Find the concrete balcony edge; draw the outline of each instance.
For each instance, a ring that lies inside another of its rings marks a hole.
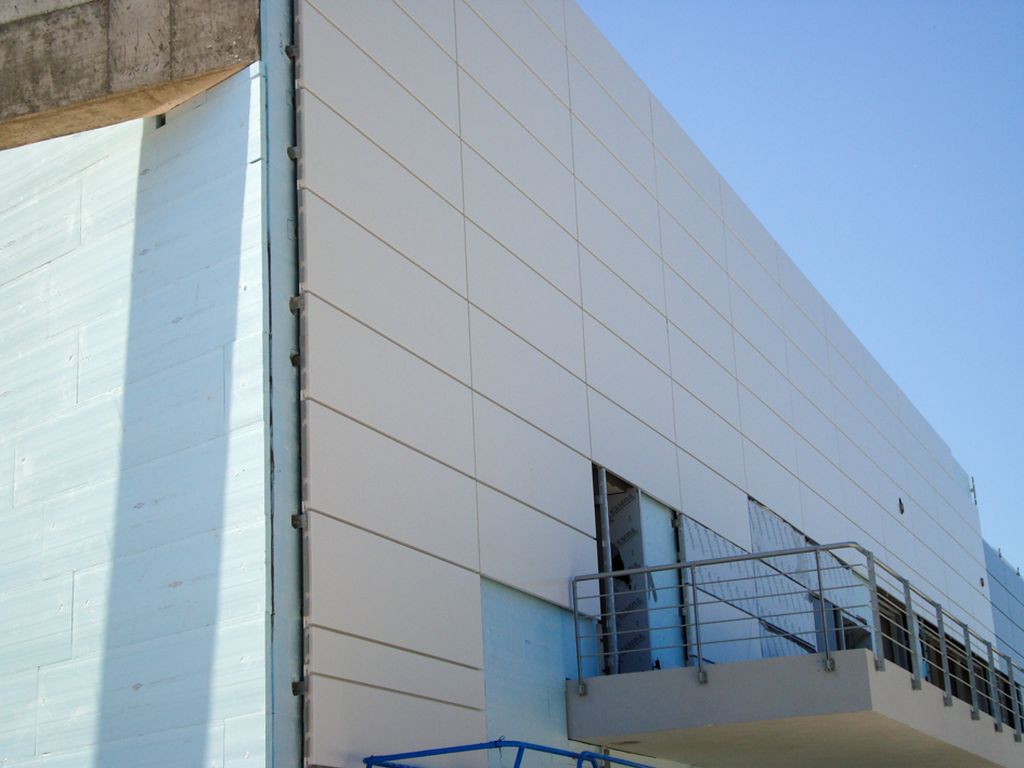
[[[992,718],[983,713],[980,720],[971,720],[969,705],[956,699],[952,707],[943,706],[942,691],[926,682],[921,691],[912,690],[909,672],[891,663],[883,671],[875,671],[872,654],[864,649],[835,653],[836,671],[825,672],[819,655],[756,660],[708,667],[708,684],[700,685],[695,668],[670,669],[588,678],[586,695],[578,696],[576,682],[568,681],[566,690],[569,738],[651,757],[674,760],[707,768],[781,768],[794,765],[839,768],[869,765],[897,765],[907,768],[941,765],[945,768],[1013,768],[1024,764],[1024,745],[1014,741],[1012,728],[997,734]]]

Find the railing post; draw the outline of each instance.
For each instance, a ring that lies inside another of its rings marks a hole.
[[[980,719],[980,714],[978,700],[978,695],[974,665],[973,654],[971,646],[970,630],[966,623],[961,623],[963,633],[969,684],[971,691],[971,717],[974,721]]]
[[[1016,683],[1014,669],[1014,663],[1011,657],[1007,657],[1008,665],[1008,680],[1011,693],[1011,703],[1013,710],[1013,723],[1015,731],[1014,739],[1018,742],[1022,742],[1022,736],[1021,707],[1022,703],[1021,699],[1021,695]]]
[[[605,629],[606,642],[601,644],[606,650],[609,661],[608,667],[611,674],[617,674],[619,670],[617,626],[617,617],[615,611],[615,601],[614,578],[608,577],[603,580],[602,589],[606,595],[606,613],[601,622]],[[603,569],[607,573],[613,570],[613,561],[611,545],[610,518],[607,493],[607,474],[604,467],[598,467],[598,503],[600,514]]]
[[[904,578],[902,580],[904,595],[904,601],[907,625],[908,639],[908,646],[911,654],[912,674],[912,688],[919,691],[922,685],[921,670],[921,657],[916,616],[912,604],[912,589],[908,579]]]
[[[580,696],[586,695],[586,686],[583,681],[582,668],[582,660],[580,630],[579,625],[580,619],[578,607],[578,598],[577,583],[575,579],[571,579],[570,582],[572,606],[573,610],[576,654],[577,664],[577,694]],[[600,599],[598,603],[600,607]]]
[[[696,579],[696,566],[690,566],[691,586],[691,599],[693,608],[694,626],[694,636],[695,640],[698,671],[698,682],[704,685],[707,681],[707,674],[704,668],[700,630],[699,609],[699,596]]]
[[[940,603],[934,602],[933,604],[936,610],[936,625],[938,635],[943,677],[944,691],[943,701],[945,706],[952,707],[953,703],[951,677],[951,672],[949,660],[947,639],[944,626],[944,611]]]
[[[882,635],[877,586],[875,559],[871,551],[866,553],[869,593],[872,616],[872,642],[876,670],[880,671],[885,669],[885,662],[882,644]]]
[[[993,647],[991,642],[986,639],[985,643],[987,655],[990,698],[992,713],[991,713],[995,722],[995,729],[998,733],[1003,731],[1003,725],[1000,710],[1000,702]]]
[[[819,610],[822,630],[824,661],[824,670],[831,671],[835,669],[835,663],[831,656],[828,637],[829,630],[825,605],[825,598],[821,566],[820,550],[816,549],[814,553],[815,557],[819,602]]]

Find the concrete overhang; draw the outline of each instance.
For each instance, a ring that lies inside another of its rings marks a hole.
[[[0,149],[100,127],[135,118],[163,113],[259,59],[259,0],[0,0]]]
[[[951,707],[944,706],[942,691],[925,682],[922,690],[912,690],[909,673],[891,663],[879,672],[869,650],[849,650],[835,654],[836,670],[825,672],[820,655],[809,655],[708,666],[708,682],[700,685],[695,668],[681,668],[587,678],[585,695],[579,695],[575,680],[567,683],[568,736],[575,740],[656,758],[668,759],[706,768],[816,768],[854,768],[892,766],[902,768],[976,768],[1024,766],[1024,744],[1015,742],[1012,728],[996,733],[993,719],[982,712],[980,720],[971,720],[969,705],[955,698]]]

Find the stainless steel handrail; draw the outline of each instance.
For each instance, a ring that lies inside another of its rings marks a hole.
[[[943,702],[950,707],[954,696],[969,702],[974,719],[984,712],[993,718],[996,731],[1009,725],[1020,742],[1024,723],[1024,668],[992,645],[992,637],[982,635],[856,541],[841,542],[601,572],[573,577],[570,586],[575,622],[578,691],[585,695],[584,659],[600,659],[601,672],[623,671],[623,663],[636,665],[657,651],[675,651],[684,665],[696,667],[700,683],[708,680],[707,667],[720,646],[778,640],[791,652],[818,652],[826,670],[834,668],[835,653],[855,641],[861,648],[868,637],[877,670],[884,669],[887,660],[908,670],[912,689],[919,690],[925,681],[943,690]],[[747,563],[757,566],[748,574],[709,574],[711,569]],[[677,620],[658,624],[654,618],[678,612]],[[759,627],[753,635],[741,628],[750,621]],[[786,564],[780,560],[803,556],[804,561]],[[598,601],[597,611],[585,611],[587,603]],[[662,575],[675,573],[677,578],[666,584]],[[947,626],[959,631],[957,637],[947,635]],[[865,600],[850,590],[866,590]],[[592,625],[592,633],[580,631]]]

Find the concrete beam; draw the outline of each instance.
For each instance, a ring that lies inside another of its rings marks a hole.
[[[0,149],[164,112],[243,68],[259,58],[259,0],[5,0],[0,5]]]

